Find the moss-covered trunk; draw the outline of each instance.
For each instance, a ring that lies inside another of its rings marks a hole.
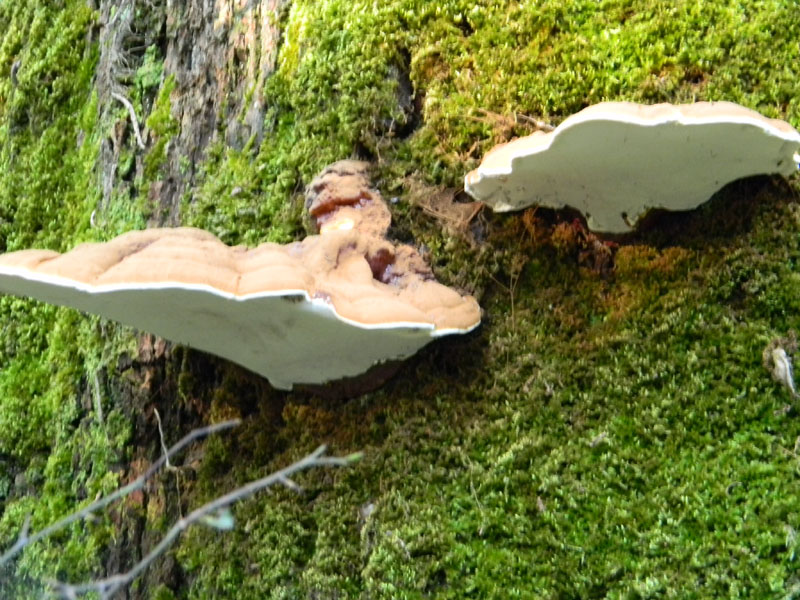
[[[232,532],[194,527],[120,597],[139,598],[752,598],[794,597],[800,588],[797,559],[800,500],[796,400],[763,368],[762,353],[770,343],[794,350],[789,331],[800,328],[800,183],[762,176],[732,183],[695,212],[652,217],[641,232],[621,240],[596,240],[569,214],[543,210],[500,216],[460,209],[462,177],[490,147],[602,100],[665,101],[732,100],[800,127],[799,21],[791,1],[693,3],[655,0],[486,1],[448,0],[150,0],[0,0],[0,251],[37,247],[61,250],[147,226],[184,224],[205,228],[232,245],[304,238],[302,189],[326,164],[349,156],[372,161],[374,182],[392,203],[392,236],[421,248],[441,281],[478,297],[486,313],[479,331],[431,344],[379,390],[346,400],[334,393],[275,391],[266,381],[228,362],[75,312],[9,296],[0,299],[0,550],[12,545],[29,513],[33,532],[142,474],[161,452],[156,410],[168,444],[200,425],[241,416],[243,425],[194,446],[145,488],[106,512],[30,547],[0,571],[0,598],[36,598],[48,580],[83,581],[130,569],[182,513],[327,444],[335,455],[363,450],[364,460],[346,469],[312,471],[296,478],[304,493],[280,489],[238,503]]]

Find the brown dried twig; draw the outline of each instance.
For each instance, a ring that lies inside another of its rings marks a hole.
[[[552,132],[556,127],[545,121],[520,113],[514,112],[510,115],[505,115],[484,109],[476,109],[480,116],[469,116],[470,119],[476,121],[488,124],[495,127],[499,127],[503,129],[506,136],[516,125],[524,125],[531,129],[546,132]]]

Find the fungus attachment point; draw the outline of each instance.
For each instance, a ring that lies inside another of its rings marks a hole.
[[[767,118],[754,111],[729,102],[704,102],[682,105],[661,104],[649,106],[623,102],[607,102],[589,107],[568,118],[549,134],[538,132],[492,149],[484,158],[480,166],[465,177],[465,189],[471,196],[490,205],[495,211],[511,211],[535,205],[558,209],[569,206],[583,212],[591,230],[615,233],[627,232],[635,227],[640,217],[650,209],[689,210],[706,201],[725,184],[747,176],[776,173],[788,175],[797,169],[800,134],[786,122]]]
[[[210,233],[191,228],[155,229],[126,233],[106,243],[84,244],[62,255],[48,250],[26,250],[0,256],[0,292],[26,296],[103,316],[231,360],[268,378],[276,388],[291,389],[294,384],[318,384],[359,375],[381,363],[406,358],[436,337],[473,330],[480,322],[480,309],[475,301],[428,278],[425,265],[416,263],[417,252],[358,229],[365,222],[354,219],[352,228],[336,228],[288,245],[265,243],[256,248],[228,247]],[[376,191],[371,206],[385,206]],[[338,210],[355,210],[352,204]]]

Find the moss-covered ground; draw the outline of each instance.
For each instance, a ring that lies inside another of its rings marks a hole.
[[[0,299],[0,549],[12,544],[27,513],[35,530],[111,489],[136,469],[130,465],[156,402],[173,441],[201,422],[241,415],[245,423],[233,433],[212,438],[192,454],[179,481],[168,473],[150,490],[144,524],[140,540],[153,541],[175,515],[290,462],[324,442],[338,455],[363,450],[365,459],[348,469],[312,471],[297,478],[305,493],[277,490],[240,503],[233,532],[194,528],[133,592],[147,598],[790,598],[799,595],[800,423],[794,398],[762,366],[762,350],[800,325],[800,181],[761,177],[731,184],[696,212],[653,219],[644,232],[617,242],[612,267],[597,268],[570,216],[543,211],[499,216],[483,214],[461,232],[424,212],[424,197],[458,185],[492,144],[529,131],[529,117],[555,123],[590,103],[618,98],[643,102],[730,99],[800,127],[800,22],[794,1],[673,3],[655,0],[585,0],[525,2],[446,0],[296,0],[280,15],[284,32],[276,71],[260,91],[268,108],[264,141],[236,151],[217,142],[209,151],[201,183],[185,197],[182,222],[207,228],[232,244],[301,238],[301,188],[328,162],[352,156],[374,160],[377,185],[394,202],[395,236],[427,248],[440,280],[477,294],[486,313],[481,329],[464,338],[441,340],[410,361],[381,389],[350,400],[273,391],[263,380],[215,358],[177,347],[143,378],[132,331],[67,310],[9,297]],[[33,246],[60,250],[142,225],[151,209],[142,198],[114,214],[113,228],[92,228],[90,218],[101,194],[96,167],[100,143],[114,125],[102,121],[92,78],[97,60],[98,17],[83,0],[0,2],[0,246],[5,252]],[[0,598],[35,598],[44,579],[100,577],[126,534],[123,510],[31,547],[0,575]],[[136,188],[145,194],[177,124],[164,111],[174,81],[164,72],[149,88],[154,142]],[[149,53],[147,73],[159,73],[156,47]]]

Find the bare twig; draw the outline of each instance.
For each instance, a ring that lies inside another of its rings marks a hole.
[[[8,559],[16,554],[28,544],[30,539],[28,535],[30,528],[31,515],[28,513],[24,521],[16,543],[0,558],[0,566],[2,566]]]
[[[156,417],[157,424],[162,451],[167,458],[165,462],[167,469],[172,469],[174,468],[169,460],[169,453],[165,443],[164,438],[161,419],[160,414],[157,408],[154,408],[154,413]]]
[[[21,66],[21,61],[16,59],[12,65],[10,73],[11,80],[14,87],[18,87],[18,79],[17,75],[19,70]]]
[[[608,434],[605,430],[596,436],[591,439],[588,444],[590,448],[594,448],[608,439]]]
[[[93,592],[98,593],[103,598],[107,598],[134,580],[158,557],[166,551],[189,526],[206,520],[214,514],[223,512],[229,506],[262,490],[277,484],[282,484],[292,489],[301,489],[289,478],[293,474],[311,468],[323,466],[345,466],[359,459],[361,455],[357,453],[346,457],[329,457],[323,456],[327,446],[323,445],[300,460],[263,478],[251,482],[192,511],[190,514],[176,522],[159,543],[128,572],[78,585],[74,585],[58,582],[52,582],[53,588],[67,598],[76,598],[80,595]]]
[[[764,366],[770,373],[775,381],[784,386],[789,392],[792,398],[796,399],[800,398],[795,386],[794,380],[793,367],[791,355],[798,350],[797,334],[790,329],[786,337],[779,337],[771,340],[762,353],[762,361]]]
[[[166,469],[174,473],[175,475],[175,483],[178,509],[180,518],[183,518],[181,495],[181,485],[180,476],[181,472],[179,468],[173,466],[167,457],[166,464]],[[158,409],[154,407],[154,413],[156,417],[160,441],[163,453],[167,455],[168,453],[163,432],[161,418]]]
[[[137,143],[140,149],[145,150],[145,145],[141,136],[139,124],[136,115],[134,107],[129,100],[120,94],[112,91],[111,96],[123,104],[127,109],[130,115]]]
[[[30,514],[26,519],[16,543],[0,557],[0,567],[6,563],[28,545],[35,543],[62,529],[68,525],[84,518],[106,507],[116,500],[142,488],[147,480],[153,476],[168,460],[172,456],[194,441],[213,433],[234,427],[240,424],[240,420],[231,420],[191,431],[152,464],[148,470],[134,481],[111,494],[94,502],[81,510],[73,513],[32,535],[28,537]]]
[[[102,405],[102,399],[100,389],[99,379],[96,370],[93,377],[94,395],[94,400],[95,410],[98,421],[101,426],[104,425],[104,415]]]
[[[521,113],[513,112],[515,122],[523,121],[532,125],[537,129],[546,132],[550,132],[555,130],[555,126],[551,125],[552,124],[546,122]]]
[[[481,116],[476,116],[470,115],[466,118],[494,126],[499,126],[509,129],[521,123],[526,125],[535,130],[546,132],[552,132],[556,127],[545,121],[520,113],[514,112],[510,115],[505,115],[484,109],[479,108],[477,111]]]

